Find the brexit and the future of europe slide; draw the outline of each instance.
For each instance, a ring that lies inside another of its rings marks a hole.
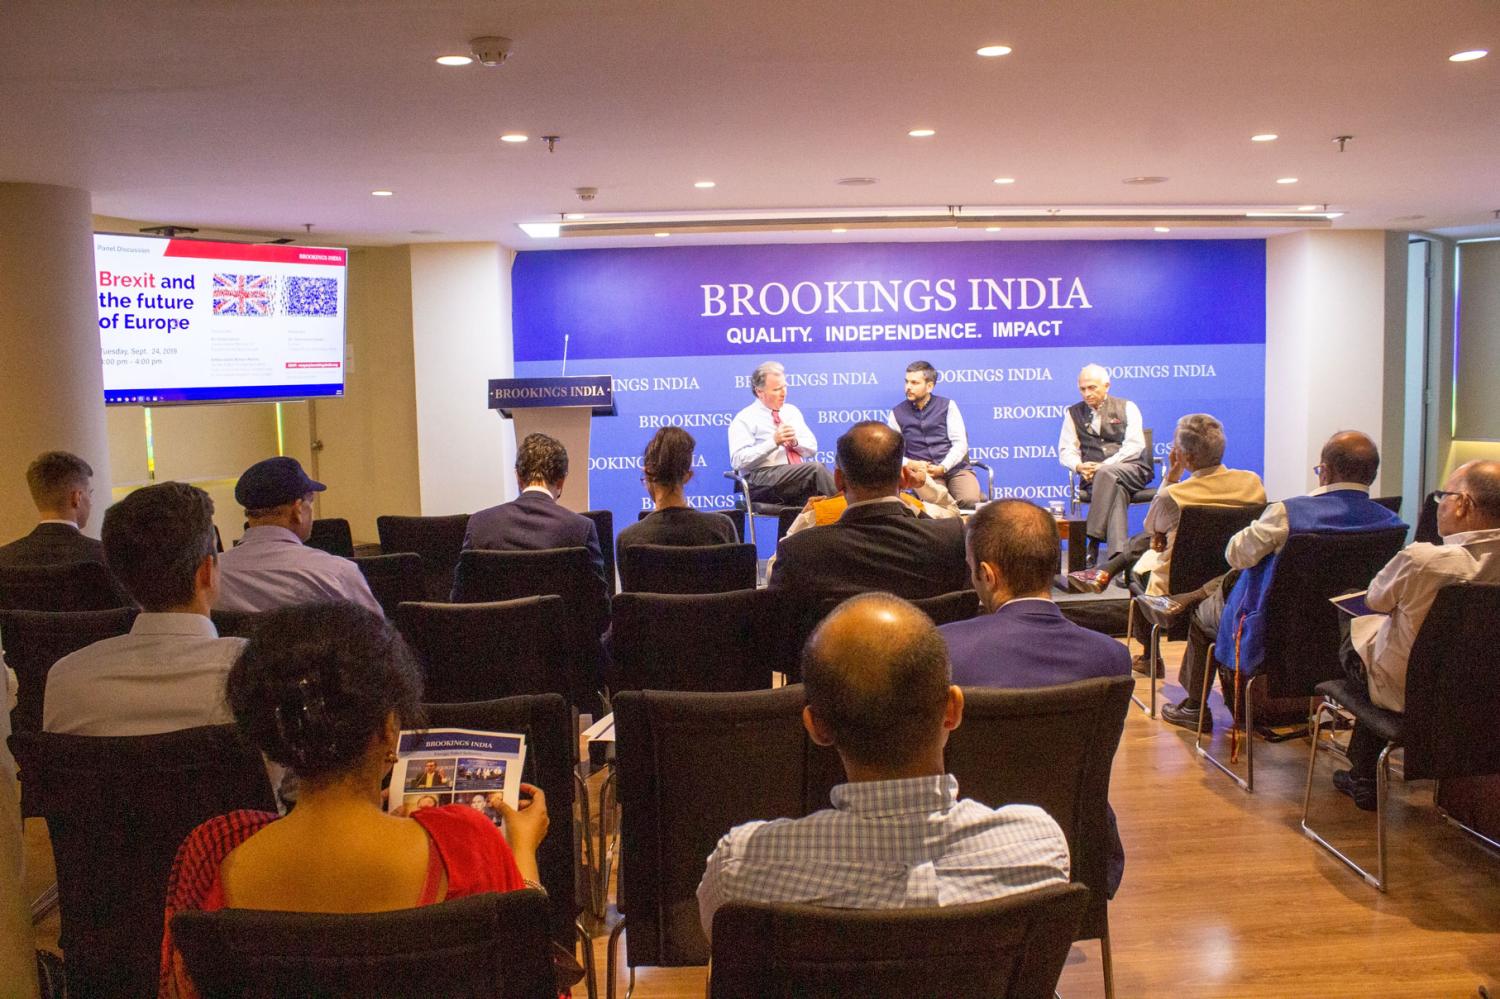
[[[347,251],[339,248],[233,243],[106,234],[94,235],[99,328],[106,404],[139,404],[340,396],[344,387]]]
[[[694,507],[722,510],[733,505],[726,431],[736,411],[753,401],[748,376],[762,360],[786,365],[789,401],[800,409],[817,439],[818,458],[832,465],[836,438],[857,421],[882,418],[902,399],[906,364],[926,359],[940,371],[936,392],[957,402],[967,427],[971,458],[993,467],[998,493],[1043,502],[1067,496],[1067,474],[1058,464],[1057,445],[1065,408],[1080,399],[1075,383],[1080,367],[1093,362],[1112,370],[1112,394],[1138,403],[1158,454],[1165,454],[1174,424],[1185,413],[1208,412],[1224,422],[1228,439],[1226,464],[1261,471],[1264,433],[1265,249],[1264,240],[995,241],[980,242],[724,246],[520,252],[512,270],[515,373],[519,378],[558,375],[567,337],[569,374],[612,375],[617,415],[593,419],[590,465],[591,506],[611,509],[622,527],[650,505],[639,480],[642,450],[659,426],[683,426],[697,439],[696,477],[687,490]]]

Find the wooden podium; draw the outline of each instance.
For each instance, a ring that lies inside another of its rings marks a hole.
[[[488,390],[488,407],[514,420],[517,445],[529,434],[542,433],[562,441],[569,455],[569,473],[560,504],[579,513],[590,509],[589,479],[590,429],[593,416],[615,416],[611,375],[589,375],[499,379],[490,379]]]

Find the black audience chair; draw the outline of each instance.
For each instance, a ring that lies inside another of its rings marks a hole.
[[[215,609],[211,611],[210,616],[220,637],[235,637],[248,639],[265,612],[250,612]]]
[[[131,607],[66,613],[22,610],[0,610],[0,645],[4,650],[5,663],[16,672],[18,680],[18,702],[11,715],[11,729],[15,734],[41,732],[44,713],[44,696],[48,671],[58,660],[95,642],[128,633],[139,611]]]
[[[433,516],[403,516],[385,515],[377,517],[377,528],[382,554],[411,552],[419,555],[422,561],[425,599],[433,601],[446,600],[453,586],[454,573],[467,529],[468,515]]]
[[[1162,474],[1162,469],[1165,463],[1164,459],[1156,457],[1154,451],[1154,436],[1152,428],[1143,428],[1143,434],[1145,445],[1144,455],[1151,464],[1152,478],[1146,485],[1132,492],[1129,498],[1129,505],[1148,504],[1154,500],[1159,489],[1153,484]],[[1069,516],[1076,518],[1080,513],[1082,504],[1092,502],[1092,484],[1083,480],[1075,470],[1069,470]]]
[[[803,507],[764,502],[751,501],[751,488],[746,478],[739,471],[731,470],[722,474],[734,483],[734,498],[737,512],[741,513],[748,536],[742,531],[741,537],[753,546],[756,542],[756,530],[755,523],[757,517],[773,517],[777,519],[777,541],[784,537],[791,524],[802,511]]]
[[[1403,496],[1399,495],[1394,496],[1372,497],[1373,502],[1384,507],[1393,513],[1400,514],[1403,500]]]
[[[778,592],[751,588],[732,592],[704,594],[621,593],[612,603],[611,666],[608,674],[610,690],[647,689],[690,691],[736,691],[769,689],[772,665],[765,655],[764,636],[777,625]]]
[[[1214,672],[1222,672],[1225,692],[1233,691],[1233,649],[1218,649],[1209,635],[1208,659],[1214,668],[1205,671],[1203,690],[1199,691],[1200,713],[1194,752],[1252,793],[1256,701],[1265,698],[1313,698],[1318,684],[1344,676],[1340,658],[1339,611],[1328,600],[1350,590],[1364,589],[1385,564],[1404,546],[1405,525],[1379,531],[1331,534],[1300,534],[1290,537],[1279,555],[1261,613],[1266,623],[1263,663],[1238,697],[1226,692],[1225,701],[1231,712],[1233,725],[1243,724],[1246,735],[1246,775],[1242,778],[1204,744],[1204,720],[1210,713],[1207,700]],[[1220,664],[1218,654],[1229,661]]]
[[[699,593],[717,593],[756,588],[757,579],[757,561],[755,545],[745,543],[702,546],[633,545],[621,551],[620,575],[622,592],[672,594]]]
[[[1435,493],[1430,492],[1424,499],[1416,527],[1413,540],[1417,542],[1422,542],[1439,545],[1443,543],[1437,524],[1437,514],[1438,500]]]
[[[615,996],[619,935],[628,927],[626,948],[632,988],[635,967],[704,965],[710,956],[699,922],[695,892],[709,855],[720,837],[732,827],[748,820],[801,816],[809,810],[805,791],[806,739],[800,720],[805,697],[800,685],[773,690],[724,694],[624,690],[613,698],[616,734],[616,770],[622,823],[618,905],[623,918],[610,934],[607,964],[608,996]]]
[[[713,957],[709,992],[713,999],[827,999],[855,995],[872,999],[907,999],[914,996],[941,996],[947,999],[1051,999],[1089,895],[1083,885],[1069,884],[1050,886],[991,901],[946,907],[885,910],[851,910],[802,905],[728,904],[715,913]]]
[[[542,789],[546,796],[551,825],[538,851],[540,882],[547,892],[551,938],[571,952],[579,929],[576,922],[581,911],[577,895],[577,869],[573,823],[577,748],[573,714],[565,700],[556,694],[511,696],[494,700],[465,703],[426,703],[424,707],[430,728],[458,728],[525,735],[527,751],[521,779]],[[585,945],[585,965],[592,966],[592,945]]]
[[[360,556],[353,559],[365,578],[387,619],[394,620],[398,606],[403,602],[427,600],[427,590],[421,557],[413,553],[396,553],[368,556]],[[446,595],[438,599],[446,599]]]
[[[584,511],[581,515],[593,521],[601,548],[605,578],[609,594],[613,595],[616,588],[617,573],[613,511],[606,509]]]
[[[1173,593],[1189,592],[1230,571],[1224,553],[1230,538],[1257,518],[1264,510],[1265,504],[1240,505],[1193,505],[1183,508],[1173,543],[1170,570],[1170,588]],[[1184,614],[1172,628],[1164,632],[1159,626],[1153,625],[1146,645],[1149,652],[1150,704],[1137,703],[1151,717],[1156,717],[1156,707],[1161,639],[1184,640],[1192,616]],[[1135,612],[1135,599],[1145,592],[1139,580],[1131,579],[1129,590],[1132,596],[1127,619],[1127,648],[1132,635]]]
[[[540,891],[528,890],[483,894],[416,908],[364,914],[320,914],[228,909],[213,912],[187,911],[174,915],[171,930],[199,993],[206,999],[269,999],[286,996],[348,997],[393,996],[494,997],[498,999],[556,999],[558,992],[547,940],[547,900]]]
[[[1407,664],[1404,714],[1380,709],[1343,679],[1319,684],[1316,691],[1334,703],[1324,703],[1315,715],[1301,827],[1306,835],[1362,876],[1366,882],[1384,893],[1388,885],[1386,855],[1389,767],[1389,755],[1395,748],[1404,748],[1403,775],[1406,782],[1500,775],[1500,740],[1495,739],[1495,719],[1500,716],[1500,676],[1490,655],[1500,640],[1500,585],[1458,584],[1440,589],[1414,643]],[[1386,743],[1377,765],[1377,872],[1374,877],[1307,824],[1323,718],[1332,714],[1339,705]],[[1460,823],[1454,823],[1484,841],[1483,835]]]
[[[737,539],[746,541],[745,512],[742,508],[729,508],[731,509],[716,510],[710,511],[728,517],[734,525]],[[638,512],[637,521],[643,520],[654,511],[650,510],[643,510]]]
[[[801,682],[801,651],[815,629],[847,597],[827,597],[799,605],[790,601],[778,611],[777,624],[762,635],[763,649],[774,670],[785,673],[789,682]],[[974,590],[963,590],[909,601],[940,625],[977,616],[979,612],[978,596]]]
[[[970,619],[979,615],[980,607],[977,591],[972,590],[963,590],[926,598],[909,601],[927,614],[937,626]]]
[[[275,803],[260,753],[239,739],[233,726],[223,725],[137,737],[92,737],[37,733],[14,734],[9,742],[49,833],[56,865],[61,909],[61,937],[70,997],[151,996],[157,992],[166,886],[173,859],[184,837],[206,819],[241,808],[275,811]]]
[[[52,565],[0,567],[0,609],[63,612],[97,611],[133,606],[133,602],[120,588],[105,566],[95,561]]]
[[[563,600],[555,596],[537,596],[507,601],[467,604],[417,602],[400,604],[394,620],[426,671],[425,699],[440,703],[483,701],[516,695],[554,693],[567,697],[574,685],[569,668],[578,664],[568,659],[557,638],[565,629]]]
[[[347,518],[319,518],[314,521],[310,536],[305,543],[309,546],[331,554],[347,558],[353,558],[355,554],[351,528]]]

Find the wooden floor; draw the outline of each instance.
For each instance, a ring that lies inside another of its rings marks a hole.
[[[1193,756],[1191,735],[1131,709],[1116,761],[1111,795],[1128,858],[1124,881],[1110,908],[1117,997],[1131,997],[1413,997],[1474,997],[1483,983],[1500,999],[1500,859],[1448,823],[1432,808],[1432,784],[1394,782],[1389,837],[1390,891],[1383,896],[1304,836],[1298,827],[1307,757],[1307,741],[1257,745],[1257,791],[1251,796]],[[1313,808],[1314,824],[1374,864],[1374,819],[1327,786],[1332,757],[1321,754]],[[705,969],[639,969],[635,998],[703,996]],[[1075,946],[1058,989],[1066,999],[1104,996],[1096,942]],[[51,872],[44,829],[33,819],[28,828],[29,888],[39,889]],[[56,946],[56,918],[39,928],[38,945]],[[1167,645],[1168,676],[1173,679],[1181,645]],[[604,936],[595,940],[603,995]],[[1162,690],[1173,701],[1182,691],[1170,681]],[[1137,682],[1143,699],[1148,683]]]

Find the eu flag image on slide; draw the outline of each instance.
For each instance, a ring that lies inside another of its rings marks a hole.
[[[212,298],[214,315],[257,316],[269,316],[272,311],[272,276],[215,273],[213,277],[213,287]]]
[[[333,317],[338,315],[338,281],[334,278],[295,276],[287,276],[283,284],[283,314],[291,316],[316,316]]]

